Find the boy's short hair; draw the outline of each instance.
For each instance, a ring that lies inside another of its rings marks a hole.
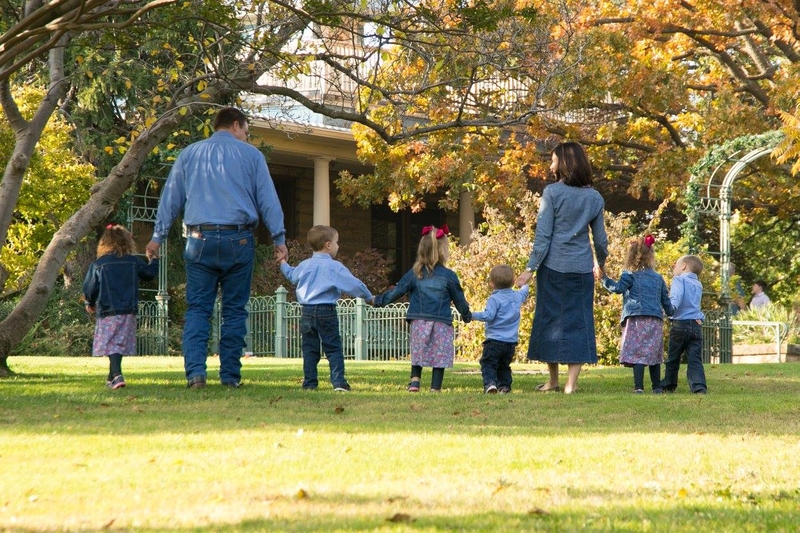
[[[514,279],[514,273],[512,268],[507,265],[497,265],[490,272],[490,279],[495,288],[502,289],[509,288],[513,285]]]
[[[754,282],[754,284],[759,286],[764,293],[766,291],[768,287],[766,282],[763,280],[758,280]]]
[[[334,240],[338,232],[332,227],[324,225],[316,225],[310,229],[307,235],[307,243],[311,246],[313,251],[319,251],[323,249],[326,243]]]
[[[703,270],[703,265],[702,261],[698,256],[694,255],[686,255],[680,259],[688,266],[689,270],[699,276]]]

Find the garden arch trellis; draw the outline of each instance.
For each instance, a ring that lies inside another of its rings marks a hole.
[[[706,312],[707,319],[704,329],[704,361],[709,363],[714,355],[720,363],[732,363],[732,334],[730,280],[732,270],[730,229],[732,214],[733,184],[742,171],[754,162],[772,153],[783,137],[780,132],[771,132],[766,134],[741,138],[722,146],[718,147],[707,156],[709,162],[718,160],[705,185],[705,190],[701,192],[698,176],[705,168],[702,164],[695,167],[698,171],[694,173],[687,192],[687,198],[690,203],[694,197],[697,201],[697,213],[707,214],[717,216],[720,224],[719,239],[720,288],[718,296],[720,310]],[[721,169],[732,163],[720,182],[716,181]],[[691,211],[693,206],[689,205],[689,216],[695,215]],[[719,161],[720,154],[724,155]]]

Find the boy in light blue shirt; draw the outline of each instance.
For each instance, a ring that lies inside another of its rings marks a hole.
[[[698,277],[703,269],[703,264],[699,257],[692,255],[687,255],[680,258],[675,264],[673,271],[674,276],[670,288],[670,299],[675,311],[671,319],[672,324],[669,336],[668,355],[665,365],[665,376],[661,383],[664,392],[674,392],[677,387],[681,356],[685,352],[687,356],[687,380],[692,393],[705,394],[707,387],[702,360],[702,324],[704,320],[704,313],[700,310],[703,289]]]
[[[529,294],[529,286],[524,284],[518,292],[512,289],[515,277],[512,268],[507,265],[497,265],[490,271],[490,280],[494,290],[487,301],[485,310],[472,313],[472,319],[485,322],[485,340],[483,344],[483,353],[480,361],[484,392],[490,394],[511,392],[512,376],[510,365],[513,359],[517,343],[520,318],[520,307]]]
[[[285,260],[281,260],[281,271],[288,280],[296,286],[297,301],[302,305],[301,326],[304,377],[302,388],[308,390],[315,390],[318,386],[318,364],[321,358],[320,345],[325,352],[330,368],[330,380],[336,392],[347,392],[351,389],[345,377],[345,368],[336,303],[343,293],[373,301],[373,296],[364,283],[359,280],[341,263],[335,260],[339,248],[337,231],[330,226],[318,225],[309,229],[307,241],[314,251],[312,257],[303,261],[296,267],[291,267]]]

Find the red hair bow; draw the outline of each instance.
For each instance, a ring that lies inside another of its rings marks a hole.
[[[651,235],[649,234],[644,237],[644,243],[646,247],[651,248],[654,243],[655,243],[655,238]]]
[[[436,234],[436,239],[440,239],[444,237],[449,233],[449,229],[446,223],[442,227],[438,228]],[[427,226],[423,227],[422,232],[422,236],[428,235],[435,227],[431,225],[432,226]]]
[[[108,224],[106,227],[106,229],[112,229],[114,225],[112,224]]]

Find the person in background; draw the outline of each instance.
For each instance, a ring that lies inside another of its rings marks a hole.
[[[623,272],[618,282],[604,275],[602,279],[603,286],[611,292],[623,295],[623,308],[621,320],[622,330],[622,338],[620,354],[620,364],[633,368],[634,386],[634,393],[640,394],[644,392],[644,369],[648,368],[653,393],[661,394],[661,364],[663,360],[663,317],[673,315],[674,311],[664,279],[654,270],[656,262],[653,246],[656,240],[651,234],[630,242]]]
[[[752,297],[749,304],[749,309],[758,309],[768,305],[772,302],[766,293],[767,286],[766,282],[762,280],[757,280],[752,287]]]
[[[558,364],[568,365],[568,376],[564,391],[567,395],[577,390],[577,380],[583,364],[597,364],[597,355],[593,308],[595,276],[599,276],[607,258],[607,237],[604,224],[604,199],[592,186],[592,168],[584,148],[576,142],[565,142],[556,147],[552,154],[550,170],[558,181],[545,187],[541,198],[533,248],[525,271],[515,281],[519,288],[536,273],[536,305],[527,358],[547,363],[550,380],[536,388],[542,392],[560,392]],[[591,230],[595,259],[589,237]]]
[[[685,353],[687,357],[687,380],[692,393],[706,394],[707,386],[702,359],[702,348],[703,344],[702,325],[705,317],[701,309],[702,293],[703,289],[699,277],[703,269],[703,264],[699,256],[687,255],[680,258],[675,264],[673,272],[674,277],[670,287],[670,299],[675,311],[671,318],[672,326],[669,333],[668,356],[665,365],[665,376],[661,383],[661,388],[666,392],[674,392],[677,387],[681,357]]]
[[[455,305],[465,324],[471,320],[471,313],[458,277],[455,272],[445,266],[449,256],[448,228],[445,224],[440,229],[430,225],[423,228],[415,263],[393,289],[375,297],[374,305],[378,307],[385,306],[408,294],[409,302],[406,318],[410,323],[411,378],[407,390],[411,392],[419,392],[423,366],[432,368],[431,392],[441,392],[445,368],[452,368],[454,360],[454,333],[451,303]]]
[[[160,200],[152,239],[147,246],[147,257],[157,257],[161,243],[165,240],[174,221],[182,211],[187,233],[184,255],[186,274],[186,296],[188,307],[185,316],[182,345],[187,386],[193,389],[205,388],[207,379],[206,361],[212,314],[217,296],[220,291],[222,317],[219,344],[220,381],[225,387],[238,388],[241,382],[241,356],[245,344],[247,309],[252,279],[255,248],[253,230],[261,218],[267,225],[272,236],[275,259],[279,261],[287,256],[283,211],[263,154],[248,142],[249,126],[247,117],[239,109],[228,107],[220,110],[214,119],[214,133],[210,138],[191,144],[180,153],[170,172]]]
[[[520,308],[528,296],[530,287],[526,284],[517,291],[512,289],[515,277],[512,268],[508,265],[497,265],[490,271],[490,280],[493,290],[487,301],[485,310],[472,313],[472,319],[485,322],[485,339],[480,363],[484,393],[510,393],[512,384],[512,371],[510,365],[513,360],[519,336]]]
[[[109,371],[106,383],[107,388],[117,389],[127,386],[122,372],[122,357],[128,355],[136,355],[136,341],[139,280],[151,280],[157,277],[159,268],[158,258],[151,258],[148,263],[135,255],[136,251],[132,235],[126,228],[120,225],[109,224],[104,231],[97,246],[97,258],[90,266],[82,287],[84,302],[88,312],[97,315],[93,343],[93,356],[109,356]]]
[[[339,248],[338,233],[334,228],[324,225],[315,225],[308,231],[307,240],[313,251],[312,257],[300,262],[297,267],[291,267],[285,259],[281,261],[281,272],[296,288],[297,301],[302,305],[301,327],[304,380],[301,387],[306,390],[316,390],[318,386],[318,365],[321,357],[320,344],[326,355],[330,370],[330,381],[336,392],[349,392],[351,388],[345,377],[345,365],[336,304],[342,293],[372,301],[373,297],[366,285],[355,277],[341,262],[335,260]]]

